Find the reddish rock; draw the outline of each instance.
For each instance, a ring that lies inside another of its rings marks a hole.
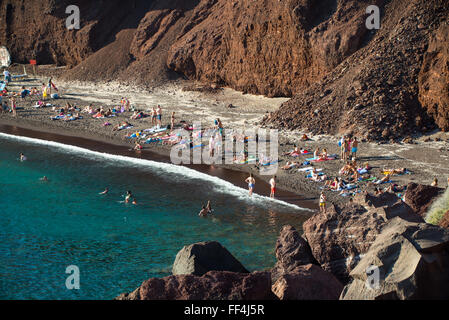
[[[439,195],[443,190],[441,188],[413,183],[409,183],[407,186],[407,189],[404,195],[404,200],[414,211],[420,215],[425,218],[425,214],[433,202]]]
[[[349,204],[341,208],[335,206],[328,208],[327,212],[316,214],[303,224],[304,236],[312,249],[312,253],[323,269],[332,273],[345,285],[348,281],[349,272],[357,265],[362,255],[366,253],[387,221],[398,216],[414,222],[423,222],[422,218],[414,213],[412,209],[393,194],[386,193],[379,196],[366,195],[360,194],[354,198],[354,204]]]
[[[449,228],[449,210],[442,216],[444,217],[440,220],[439,225],[441,227],[445,228]]]
[[[447,22],[433,33],[430,39],[428,49],[424,56],[423,64],[420,72],[418,81],[419,85],[419,100],[422,105],[435,120],[436,124],[444,131],[449,131],[449,23]]]
[[[212,271],[200,277],[192,275],[184,275],[170,276],[163,278],[152,278],[144,282],[140,287],[130,294],[123,294],[116,298],[119,300],[272,300],[276,298],[271,290],[271,278],[269,272],[257,272],[246,274],[218,271]]]
[[[378,4],[383,12],[380,29],[365,36],[366,46],[358,50],[327,73],[320,81],[312,82],[308,87],[304,86],[292,99],[283,104],[270,120],[265,120],[262,124],[285,128],[306,130],[314,134],[339,134],[351,132],[362,139],[387,141],[419,131],[424,132],[436,129],[435,120],[443,122],[448,120],[446,99],[448,94],[447,67],[444,51],[448,42],[443,36],[443,31],[438,32],[439,36],[434,42],[438,56],[431,56],[433,51],[428,54],[429,58],[425,61],[428,70],[425,74],[429,81],[422,81],[424,90],[427,84],[428,91],[422,90],[416,81],[421,71],[430,34],[439,27],[449,14],[449,8],[446,0],[386,1]],[[323,28],[333,29],[335,24],[322,24]],[[426,28],[418,29],[417,19]],[[433,107],[428,109],[421,106],[422,102]],[[429,98],[428,102],[424,102],[424,96],[427,92]],[[323,95],[327,90],[331,90],[331,94]],[[417,99],[420,92],[423,98]],[[428,114],[430,109],[437,111]],[[432,114],[438,112],[438,117]]]
[[[294,272],[300,266],[310,264],[318,264],[318,263],[313,256],[309,244],[299,234],[294,227],[287,225],[282,228],[280,235],[276,243],[276,255],[277,261],[271,272],[273,282],[275,282],[281,275]]]
[[[311,264],[296,267],[294,272],[280,276],[278,280],[272,285],[272,290],[277,297],[281,300],[338,300],[339,297],[343,289],[343,285],[330,273],[325,271],[318,266]]]

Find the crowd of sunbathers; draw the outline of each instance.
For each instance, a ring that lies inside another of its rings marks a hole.
[[[332,177],[325,173],[323,168],[319,168],[312,166],[312,162],[319,162],[337,159],[337,155],[330,155],[325,148],[321,151],[317,147],[313,153],[313,158],[309,158],[304,161],[294,161],[288,160],[285,165],[280,168],[287,171],[295,169],[306,174],[306,178],[313,182],[318,182],[323,183],[322,190],[338,191],[343,196],[353,195],[356,193],[361,192],[360,183],[365,182],[367,186],[372,186],[377,194],[384,192],[392,192],[401,194],[405,190],[406,186],[400,186],[391,181],[393,175],[411,174],[406,168],[394,169],[385,168],[380,172],[385,176],[378,178],[371,173],[372,168],[367,161],[359,166],[357,162],[358,141],[356,137],[351,138],[344,136],[337,142],[341,152],[340,159],[345,163],[338,172],[338,176]],[[294,157],[310,154],[309,150],[294,145],[294,149],[283,154],[283,156]],[[388,184],[386,188],[381,188],[381,184]]]

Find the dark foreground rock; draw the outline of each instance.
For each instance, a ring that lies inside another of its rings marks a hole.
[[[276,243],[276,249],[275,249],[277,261],[271,272],[273,284],[281,276],[284,274],[291,273],[297,270],[301,266],[311,264],[319,264],[313,256],[309,244],[300,235],[294,227],[287,225],[282,228],[280,235]]]
[[[410,183],[407,185],[407,189],[404,195],[404,199],[407,204],[416,212],[423,217],[425,217],[425,214],[430,206],[443,190],[440,188],[427,185],[423,185],[414,183]]]
[[[214,241],[212,242],[206,242],[196,243],[185,247],[178,252],[172,270],[173,275],[191,274],[194,275],[201,276],[210,271],[228,271],[242,273],[248,273],[249,271],[224,247],[219,243]]]
[[[379,233],[388,220],[398,216],[406,220],[416,222],[425,222],[422,218],[414,213],[412,209],[393,194],[386,193],[379,196],[365,195],[359,195],[354,198],[354,203],[340,208],[334,206],[329,208],[326,213],[320,213],[313,216],[303,224],[304,236],[311,247],[312,253],[323,269],[332,273],[345,285],[349,280],[349,273],[357,264],[363,254],[367,252]]]
[[[277,298],[271,291],[271,278],[269,272],[237,273],[222,271],[212,271],[200,277],[192,275],[184,275],[170,276],[163,278],[152,278],[144,282],[140,287],[130,294],[123,294],[116,298],[118,300],[272,300]]]
[[[320,267],[312,264],[300,266],[295,268],[294,272],[282,275],[278,279],[273,285],[272,288],[273,293],[281,300],[337,300],[339,297],[343,289],[343,285],[330,273],[324,270]]]
[[[378,299],[449,299],[449,231],[439,227],[423,223],[412,223],[396,217],[388,223],[366,254],[350,274],[352,280],[345,288],[341,296],[343,300]],[[379,280],[376,286],[375,273],[369,272],[370,276],[367,276],[367,269],[373,266],[378,267]]]

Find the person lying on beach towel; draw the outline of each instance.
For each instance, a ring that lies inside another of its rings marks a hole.
[[[126,129],[132,128],[134,126],[129,123],[125,121],[126,122],[124,122],[120,124],[119,124],[113,128],[113,131],[120,131]]]
[[[321,182],[327,180],[327,176],[325,174],[321,173],[318,172],[316,168],[314,168],[311,173],[309,179],[316,182]]]
[[[297,162],[292,162],[288,161],[283,167],[280,168],[283,170],[289,170],[293,168],[296,168],[301,166],[301,164]]]
[[[147,115],[142,112],[138,112],[136,110],[130,118],[131,119],[137,120],[138,119],[142,119],[148,116],[149,115]]]
[[[379,185],[379,184],[390,183],[391,181],[391,177],[389,174],[387,175],[381,179],[374,182],[374,184]]]
[[[382,174],[387,175],[397,175],[410,174],[410,173],[406,168],[396,169],[386,169],[384,168],[382,172]]]
[[[305,134],[304,133],[300,140],[303,141],[307,141],[312,140]]]

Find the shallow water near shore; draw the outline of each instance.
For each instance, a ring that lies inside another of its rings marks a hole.
[[[0,207],[0,299],[111,299],[121,293],[133,290],[149,277],[161,277],[169,275],[177,252],[185,245],[200,241],[217,240],[251,271],[271,268],[275,262],[274,249],[277,236],[283,224],[291,224],[299,229],[310,213],[294,205],[260,196],[248,197],[245,190],[225,181],[190,169],[169,164],[96,152],[81,148],[35,139],[0,134],[0,189],[2,196]],[[77,265],[80,270],[80,290],[67,290],[64,283],[69,275],[64,272],[69,265]],[[206,199],[212,199],[215,216],[201,219],[196,215]],[[123,204],[125,190],[131,190],[138,201],[137,206]],[[21,163],[18,158],[21,151],[29,158]],[[99,196],[105,187],[110,187],[109,195]],[[45,175],[51,180],[46,183],[38,180]]]

